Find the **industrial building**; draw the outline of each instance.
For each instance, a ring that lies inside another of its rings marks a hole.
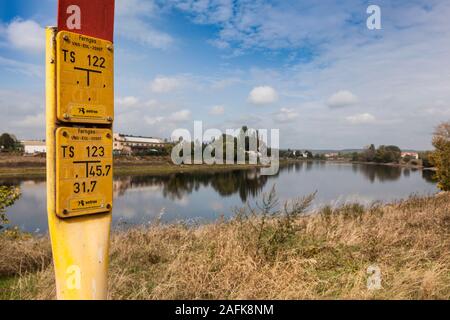
[[[154,150],[156,151],[161,149],[166,145],[165,141],[159,138],[127,135],[118,133],[114,134],[113,148],[114,152],[120,154],[127,154],[127,155],[140,153],[147,152]]]

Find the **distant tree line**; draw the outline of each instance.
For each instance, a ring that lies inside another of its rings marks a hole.
[[[398,146],[392,145],[387,145],[389,146],[382,145],[377,148],[375,148],[374,144],[372,144],[366,148],[360,153],[356,152],[352,154],[352,160],[355,161],[367,162],[384,163],[399,163],[401,159],[401,150]]]
[[[306,150],[305,151],[299,150],[288,149],[284,150],[280,150],[279,154],[281,158],[288,158],[293,159],[304,158],[313,159],[314,157],[312,153],[310,151]]]
[[[203,154],[207,148],[211,148],[211,156],[216,158],[216,152],[220,151],[213,146],[222,146],[222,153],[221,157],[223,160],[228,159],[227,151],[232,153],[233,160],[237,162],[238,152],[243,150],[245,154],[245,161],[249,161],[250,153],[256,153],[258,160],[262,153],[265,151],[264,155],[271,156],[271,150],[262,139],[258,131],[258,130],[249,129],[247,126],[242,126],[236,136],[228,135],[224,133],[220,136],[212,138],[211,141],[206,142],[194,141],[184,141],[181,137],[177,144],[189,144],[188,150],[189,150],[191,157],[191,162],[194,162],[194,156],[196,153]],[[179,152],[180,157],[185,157],[182,149]],[[172,152],[173,144],[170,148],[170,152]]]

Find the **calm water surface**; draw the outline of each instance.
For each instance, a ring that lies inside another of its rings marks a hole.
[[[312,193],[317,190],[314,206],[355,201],[366,204],[375,201],[390,201],[407,197],[412,194],[431,194],[437,191],[431,172],[386,166],[316,162],[301,162],[281,167],[277,176],[260,176],[258,169],[247,171],[234,171],[223,173],[189,173],[160,176],[129,176],[114,178],[114,203],[113,220],[115,225],[144,224],[160,219],[165,222],[184,221],[192,221],[200,223],[215,220],[222,215],[228,217],[232,216],[232,208],[241,206],[247,202],[253,203],[258,200],[275,185],[279,199],[283,201]],[[0,185],[16,185],[20,187],[22,196],[7,212],[12,226],[17,226],[26,231],[41,233],[47,232],[46,204],[46,190],[45,179],[2,179]]]

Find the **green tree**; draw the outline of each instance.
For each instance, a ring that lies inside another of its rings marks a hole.
[[[5,186],[0,186],[0,225],[8,223],[8,220],[6,214],[6,208],[14,204],[15,201],[19,198],[20,194],[20,193],[19,189],[15,187]]]
[[[432,152],[428,151],[425,152],[421,152],[419,155],[419,159],[423,160],[422,161],[422,165],[427,168],[432,167],[433,167],[432,158],[431,160]]]
[[[407,156],[404,156],[403,160],[405,163],[409,163],[413,158],[409,155],[405,155]]]
[[[376,162],[383,163],[387,163],[398,162],[401,158],[401,151],[399,147],[390,145],[391,146],[387,146],[381,145],[376,151],[374,161]]]
[[[370,162],[374,161],[375,157],[376,151],[374,144],[371,144],[369,147],[365,148],[361,155],[361,160],[366,162]]]
[[[438,187],[442,190],[446,191],[450,191],[450,121],[441,124],[437,127],[433,137],[432,143],[435,148],[434,152],[430,155],[433,163],[436,168],[436,178],[438,181]]]
[[[6,150],[10,151],[14,150],[17,146],[17,142],[18,143],[16,139],[13,135],[7,133],[3,133],[0,137],[0,148]]]

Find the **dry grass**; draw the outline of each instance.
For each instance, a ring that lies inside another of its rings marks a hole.
[[[156,226],[115,232],[112,238],[110,276],[110,299],[325,299],[450,299],[450,193],[433,197],[413,197],[407,200],[389,205],[364,208],[359,205],[347,205],[337,208],[325,208],[317,215],[308,217],[297,215],[290,217],[266,214],[264,219],[242,212],[235,220],[190,228],[182,225]],[[0,238],[0,278],[15,275],[15,279],[0,282],[1,297],[16,299],[52,299],[55,295],[54,282],[48,241],[40,238],[15,239],[3,234]],[[366,283],[368,277],[367,267],[375,265],[381,269],[382,289],[368,291]]]

